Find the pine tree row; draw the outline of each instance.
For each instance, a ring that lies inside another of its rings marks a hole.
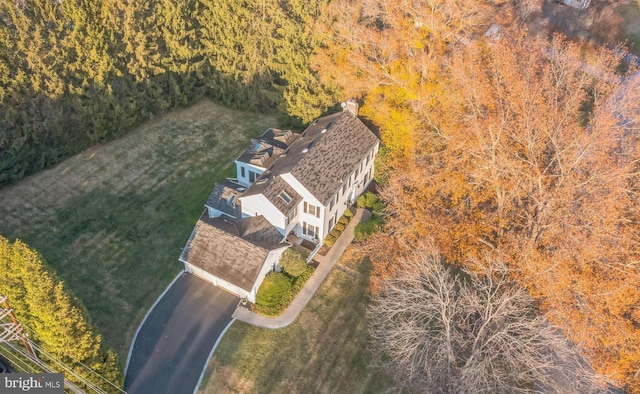
[[[335,91],[320,83],[309,66],[309,59],[320,43],[314,27],[325,1],[288,0],[279,2],[242,0],[139,0],[98,0],[30,1],[0,0],[0,185],[21,179],[93,144],[107,141],[122,135],[145,120],[172,108],[187,105],[204,96],[208,96],[226,105],[251,110],[268,110],[277,108],[299,121],[306,122],[316,117],[334,101]]]

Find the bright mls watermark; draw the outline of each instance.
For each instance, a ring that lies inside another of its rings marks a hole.
[[[38,394],[64,394],[64,376],[62,373],[42,374],[22,374],[4,374],[0,375],[0,394],[11,394],[28,392]]]

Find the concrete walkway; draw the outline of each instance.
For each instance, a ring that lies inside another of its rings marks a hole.
[[[371,214],[368,210],[362,209],[357,209],[356,213],[350,222],[334,245],[324,258],[317,256],[314,258],[320,263],[311,277],[291,303],[289,307],[279,316],[274,318],[268,317],[252,312],[240,305],[233,314],[233,318],[259,327],[271,329],[277,329],[285,327],[289,325],[293,322],[315,293],[339,258],[353,240],[354,236],[354,229],[357,224],[370,218]]]

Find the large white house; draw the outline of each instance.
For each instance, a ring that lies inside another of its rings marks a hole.
[[[357,103],[350,101],[343,105],[344,111],[317,119],[301,135],[285,130],[269,129],[236,159],[236,178],[217,183],[205,205],[206,209],[198,221],[180,257],[186,270],[254,303],[257,290],[266,274],[276,268],[280,255],[291,245],[286,242],[289,235],[309,241],[319,246],[350,204],[364,191],[374,176],[374,159],[379,147],[379,139],[357,116]]]

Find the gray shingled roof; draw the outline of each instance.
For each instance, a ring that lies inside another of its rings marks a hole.
[[[319,118],[304,131],[258,180],[267,178],[265,183],[255,182],[243,195],[249,195],[262,193],[266,196],[276,196],[280,194],[279,174],[290,173],[299,181],[320,201],[326,203],[338,189],[345,178],[354,170],[356,166],[379,140],[375,134],[354,115],[346,111]],[[272,198],[267,197],[270,201],[275,202]]]
[[[278,231],[262,216],[246,218],[235,223],[221,218],[209,218],[206,209],[196,224],[191,236],[181,255],[180,259],[204,270],[245,290],[251,291],[267,256],[270,251],[287,245],[277,243],[282,237]]]
[[[301,196],[279,176],[272,176],[271,171],[267,169],[257,180],[242,196],[259,194],[261,193],[281,212],[286,215],[302,200]],[[292,199],[288,203],[280,196],[283,191]]]
[[[272,248],[272,246],[280,244],[284,237],[263,215],[244,218],[236,222],[235,225],[241,237],[257,245],[267,248]]]
[[[241,217],[241,206],[240,201],[238,198],[247,188],[230,180],[226,180],[220,183],[216,183],[213,190],[204,206],[213,208],[225,213],[226,214],[235,218]],[[235,196],[231,202],[230,202],[231,196]]]
[[[267,169],[288,147],[299,135],[288,130],[282,130],[270,128],[257,140],[252,140],[249,146],[236,160],[241,162],[254,164]],[[258,163],[251,162],[258,154],[267,154],[263,162]],[[279,137],[278,135],[284,133],[288,138]]]

